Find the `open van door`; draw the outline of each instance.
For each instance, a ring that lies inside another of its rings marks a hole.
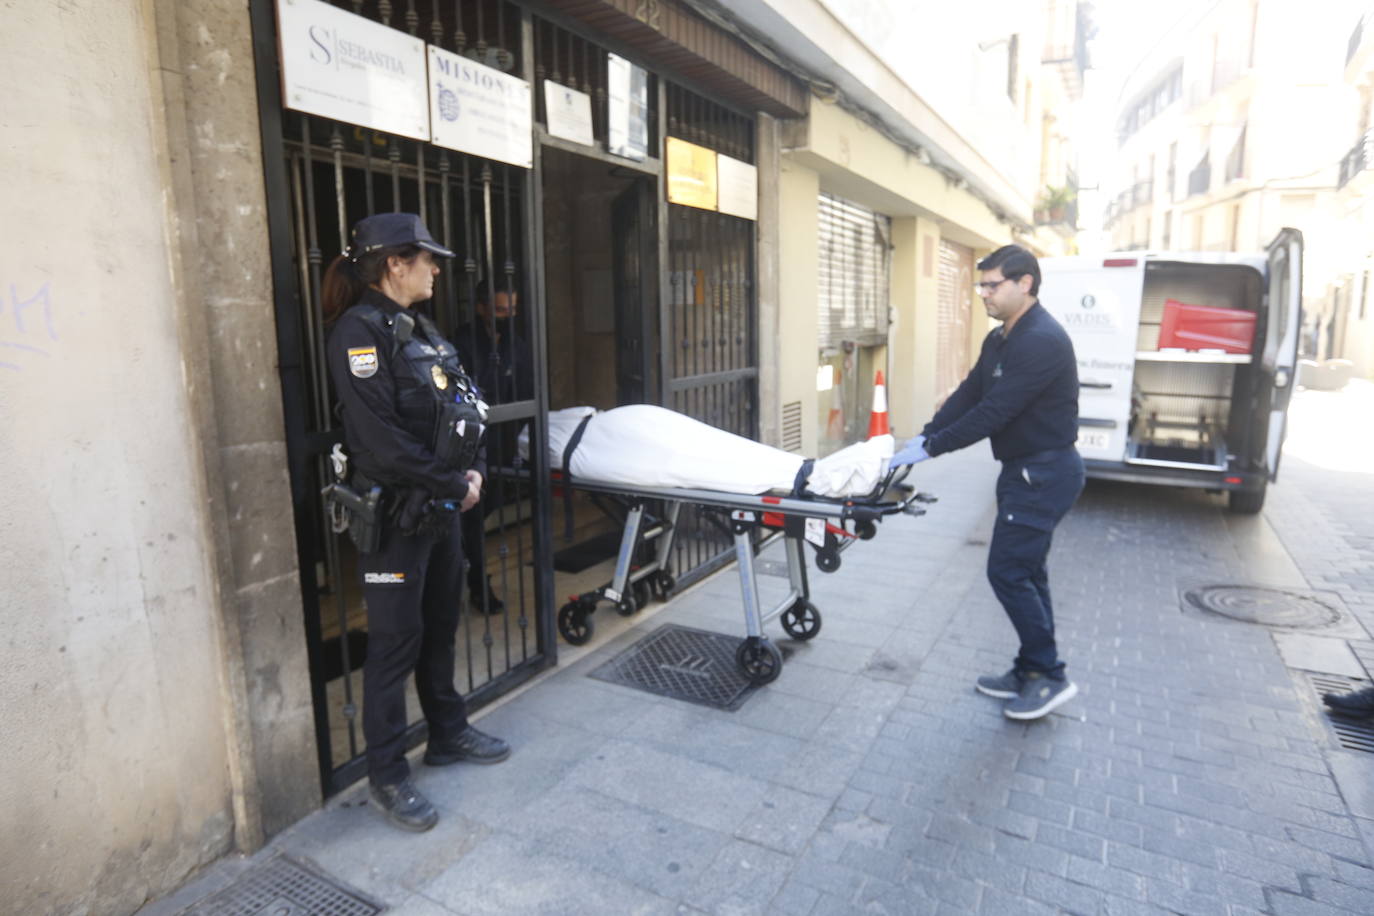
[[[1281,450],[1286,431],[1286,416],[1296,378],[1301,321],[1303,236],[1299,230],[1284,227],[1267,249],[1269,260],[1266,333],[1261,354],[1262,385],[1267,386],[1269,397],[1269,412],[1265,450],[1266,468],[1271,482],[1277,479]]]

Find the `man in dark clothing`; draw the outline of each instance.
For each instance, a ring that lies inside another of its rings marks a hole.
[[[518,293],[512,291],[499,291],[475,304],[476,321],[460,328],[453,339],[464,366],[468,369],[488,404],[495,405],[534,398],[532,355],[529,345],[517,330]],[[482,501],[477,509],[462,515],[462,531],[469,561],[468,580],[470,600],[474,609],[489,614],[498,614],[504,610],[504,601],[495,592],[485,571],[485,519],[503,504],[503,485],[499,482],[483,491]],[[506,424],[489,429],[489,449],[493,463],[509,465],[515,454],[515,424]]]
[[[910,464],[990,439],[994,456],[1003,463],[996,487],[998,510],[986,566],[989,581],[1020,639],[1020,651],[1006,675],[978,677],[975,689],[987,695],[1008,700],[1003,711],[1009,719],[1038,719],[1076,695],[1078,689],[1066,676],[1057,650],[1046,563],[1055,526],[1074,503],[1084,484],[1084,465],[1076,450],[1078,403],[1077,362],[1070,339],[1055,319],[1037,301],[1041,273],[1034,255],[1017,245],[1001,247],[977,265],[982,277],[977,287],[989,316],[1003,322],[985,338],[977,364],[920,433],[893,458],[892,465]]]

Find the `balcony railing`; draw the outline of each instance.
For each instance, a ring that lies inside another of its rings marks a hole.
[[[1188,174],[1188,197],[1206,193],[1210,190],[1211,178],[1211,170],[1210,157],[1206,157]]]
[[[1340,162],[1337,187],[1343,187],[1356,177],[1359,173],[1374,165],[1374,128],[1362,136]]]

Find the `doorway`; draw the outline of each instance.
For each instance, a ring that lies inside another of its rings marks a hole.
[[[542,156],[544,266],[550,410],[586,406],[603,410],[634,403],[659,403],[658,289],[655,178],[632,168],[548,146]],[[575,491],[555,507],[553,563],[556,595],[581,594],[606,583],[619,545],[623,516],[616,502]]]

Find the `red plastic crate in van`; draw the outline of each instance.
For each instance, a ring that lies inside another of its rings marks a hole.
[[[1255,328],[1255,314],[1244,310],[1186,304],[1176,300],[1165,300],[1158,344],[1159,349],[1180,348],[1190,350],[1219,349],[1229,353],[1250,354]]]

